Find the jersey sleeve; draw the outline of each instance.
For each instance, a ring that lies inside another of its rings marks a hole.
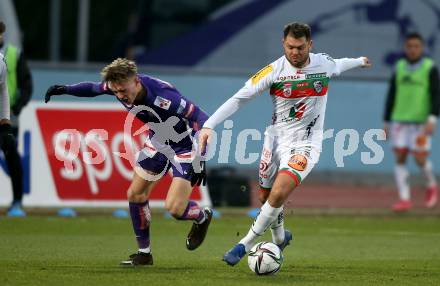
[[[239,90],[230,98],[222,105],[218,108],[212,116],[205,122],[204,127],[213,129],[217,125],[224,121],[249,101],[256,96],[269,89],[273,81],[276,66],[274,62],[259,71],[248,80],[243,87]]]
[[[329,73],[331,77],[335,76],[339,76],[341,73],[354,68],[362,66],[364,64],[364,60],[363,57],[355,58],[346,58],[334,59],[328,55],[326,54],[321,54],[325,59],[327,62],[329,70]]]
[[[93,97],[104,94],[114,95],[114,94],[108,86],[108,84],[104,82],[98,83],[100,82],[82,82],[80,83],[66,86],[67,90],[67,92],[66,93],[74,96],[81,97]]]
[[[0,60],[0,119],[10,119],[10,108],[8,90],[7,92],[6,75],[7,71],[5,62],[2,60]]]

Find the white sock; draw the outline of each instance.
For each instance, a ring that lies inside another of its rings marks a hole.
[[[435,177],[433,173],[433,169],[431,161],[426,161],[425,165],[421,168],[424,175],[427,181],[427,187],[433,187],[437,185]]]
[[[146,253],[150,253],[151,252],[150,247],[148,247],[146,248],[138,249],[138,252]]]
[[[397,184],[399,196],[401,200],[410,200],[410,187],[408,181],[408,176],[409,174],[405,165],[401,165],[399,164],[395,166],[395,179]]]
[[[284,226],[284,211],[282,210],[279,214],[278,216],[271,225],[272,240],[273,242],[274,243],[278,245],[284,242],[285,235]]]
[[[274,208],[267,202],[262,206],[259,214],[256,218],[248,233],[240,242],[245,245],[246,252],[248,252],[253,245],[254,240],[258,237],[263,235],[267,229],[278,216],[283,209],[283,207],[278,208]]]

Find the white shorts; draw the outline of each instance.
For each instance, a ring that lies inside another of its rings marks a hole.
[[[426,152],[430,150],[431,146],[431,136],[424,134],[424,124],[416,124],[402,123],[392,122],[390,131],[392,144],[393,148],[399,150],[404,149],[409,150],[415,152]]]
[[[260,162],[259,173],[259,183],[261,188],[266,189],[270,189],[272,186],[278,173],[285,173],[291,176],[295,181],[299,185],[310,172],[318,161],[320,153],[315,147],[307,146],[297,146],[299,147],[282,145],[276,138],[266,135],[264,139],[264,143]]]

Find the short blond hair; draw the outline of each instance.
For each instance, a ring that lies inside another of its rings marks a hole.
[[[104,82],[123,82],[131,79],[137,75],[137,67],[134,61],[129,60],[125,58],[118,58],[102,69],[101,74],[102,78]]]

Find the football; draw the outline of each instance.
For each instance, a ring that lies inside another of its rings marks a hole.
[[[280,269],[282,265],[283,261],[283,254],[278,246],[270,242],[260,242],[253,246],[248,255],[248,264],[250,269],[258,275],[269,275],[277,273]]]

